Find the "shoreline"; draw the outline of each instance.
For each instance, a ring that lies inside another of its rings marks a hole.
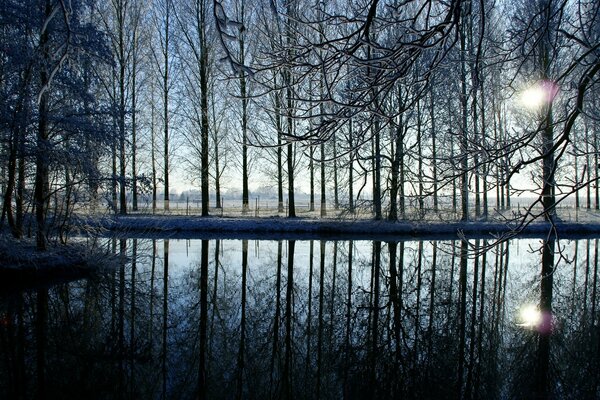
[[[252,237],[282,239],[282,235],[294,239],[322,237],[331,238],[358,238],[371,239],[395,237],[401,239],[454,237],[479,238],[497,238],[503,235],[513,235],[517,237],[548,237],[553,231],[553,226],[548,222],[532,222],[515,234],[514,230],[517,225],[495,221],[443,222],[416,222],[361,219],[357,220],[345,220],[302,218],[260,217],[216,217],[147,215],[107,216],[105,217],[85,220],[85,225],[100,228],[119,235],[146,236],[168,235],[184,238],[245,238]],[[554,226],[558,235],[562,237],[586,237],[600,234],[600,223],[558,222]]]

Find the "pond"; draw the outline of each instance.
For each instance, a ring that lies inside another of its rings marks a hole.
[[[517,239],[494,246],[483,240],[462,241],[264,240],[128,239],[106,239],[106,244],[122,261],[99,277],[23,290],[11,290],[0,293],[0,398],[52,398],[209,399],[522,398],[597,398],[599,394],[600,337],[598,305],[598,239],[563,240]]]

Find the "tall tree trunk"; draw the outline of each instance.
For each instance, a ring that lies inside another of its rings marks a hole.
[[[334,135],[332,139],[333,153],[333,168],[334,202],[334,209],[337,210],[339,209],[339,196],[338,167],[338,163],[337,142],[336,135]]]
[[[242,210],[245,214],[249,209],[249,192],[248,185],[249,173],[248,169],[247,126],[248,117],[247,112],[248,104],[246,82],[246,75],[244,71],[240,69],[239,77],[240,81],[240,94],[242,105],[241,125],[242,131]],[[239,44],[240,63],[245,64],[245,44],[244,39],[245,31],[240,29]],[[240,21],[243,27],[244,21],[244,9],[245,1],[241,0],[240,5]]]
[[[399,180],[400,176],[400,163],[402,163],[403,130],[402,126],[403,122],[403,115],[401,112],[398,117],[398,124],[395,130],[395,142],[394,151],[392,157],[390,191],[390,207],[388,215],[388,220],[394,221],[398,219],[398,195],[401,183]],[[402,108],[400,89],[398,89],[398,94],[399,108]]]
[[[204,1],[199,1],[197,13],[197,26],[200,36],[201,54],[200,63],[201,115],[201,201],[202,205],[201,216],[209,216],[209,128],[208,105],[208,46],[206,34],[206,14],[207,12]]]
[[[125,128],[126,106],[126,66],[125,43],[125,6],[121,0],[116,5],[117,9],[118,39],[117,45],[119,74],[118,78],[119,92],[119,111],[118,118],[119,140],[119,214],[127,214],[126,193],[126,136]]]
[[[152,212],[155,213],[157,208],[157,179],[156,156],[155,126],[155,106],[153,97],[153,89],[152,89],[151,111],[150,124],[151,146],[151,168],[152,190]]]
[[[309,146],[309,162],[310,184],[310,194],[309,207],[309,211],[315,211],[315,179],[314,156],[314,146]]]
[[[294,115],[294,105],[292,89],[293,78],[292,72],[289,68],[284,71],[284,82],[285,80],[287,107],[286,106],[287,128],[287,163],[288,185],[288,217],[292,218],[296,218],[295,203],[294,174],[294,144],[292,138],[295,130],[293,117]],[[287,49],[287,58],[291,60],[294,55],[292,49],[292,38],[294,35],[292,28],[294,21],[296,4],[289,0],[285,0],[285,7],[287,18],[286,30],[285,31]]]
[[[17,173],[17,187],[15,199],[15,207],[16,211],[15,224],[13,235],[17,238],[22,238],[23,234],[24,215],[26,178],[26,159],[25,136],[24,132],[20,132],[18,140]]]
[[[437,157],[437,138],[435,113],[436,111],[434,96],[434,91],[435,85],[432,77],[430,99],[430,109],[431,129],[432,151],[432,166],[433,188],[433,209],[436,214],[439,210],[438,178]]]
[[[48,91],[49,77],[47,69],[50,61],[49,37],[50,33],[49,31],[51,24],[47,24],[40,35],[39,48],[41,52],[40,85],[42,92],[39,98],[38,107],[39,117],[36,141],[36,167],[35,180],[34,201],[36,209],[36,222],[37,226],[36,235],[36,250],[45,251],[47,246],[46,229],[46,210],[45,206],[48,195],[49,189],[48,177],[49,173],[48,158],[49,147],[48,136],[48,125],[49,95]],[[52,6],[49,0],[45,0],[44,15],[46,20],[50,20],[52,13]]]
[[[552,221],[556,218],[555,199],[555,177],[554,173],[555,165],[554,153],[553,149],[554,145],[554,128],[552,104],[551,98],[544,107],[542,119],[542,148],[543,160],[542,199],[544,210],[544,219],[547,221]],[[550,79],[548,74],[550,62],[550,38],[545,36],[551,33],[546,33],[540,44],[541,48],[540,53],[539,67],[541,71],[542,80],[546,81]],[[550,22],[550,17],[551,8],[549,3],[545,12],[547,13],[546,20]],[[598,201],[595,206],[598,208]]]
[[[422,142],[423,138],[422,133],[421,103],[419,98],[416,103],[417,111],[417,139],[418,161],[418,169],[417,173],[418,187],[418,199],[419,215],[419,219],[423,219],[425,215],[424,200],[424,189],[423,178],[424,174],[423,167],[423,157]]]
[[[353,121],[351,118],[348,125],[349,129],[349,135],[348,133],[350,151],[349,152],[348,175],[348,207],[350,212],[354,213],[354,154],[355,154],[353,146]]]
[[[275,119],[277,134],[277,180],[278,202],[278,213],[284,212],[283,180],[283,144],[282,140],[283,136],[282,110],[281,91],[275,91]],[[274,85],[277,86],[277,75],[274,76]],[[313,203],[314,201],[314,192],[313,194]]]
[[[460,173],[461,201],[461,221],[466,221],[469,219],[468,178],[469,167],[468,160],[468,127],[467,86],[466,35],[466,24],[462,23],[460,29],[460,74],[461,92],[459,97],[461,106],[461,130],[460,151],[461,169]],[[470,6],[461,4],[461,14],[464,20],[470,11]]]
[[[325,147],[324,143],[321,143],[320,148],[320,154],[321,158],[320,167],[320,216],[323,217],[327,215],[326,196],[326,186],[325,163],[326,158],[325,153]]]
[[[375,129],[374,138],[374,188],[373,197],[374,205],[375,219],[378,220],[382,219],[382,209],[381,186],[381,152],[380,137],[381,123],[378,117],[376,115],[374,123],[374,131]]]
[[[220,168],[219,136],[220,138],[219,130],[217,127],[215,106],[214,83],[211,87],[210,95],[211,97],[212,116],[214,131],[213,137],[214,147],[215,178],[215,208],[222,208],[221,193],[221,189],[220,180],[222,172]]]
[[[137,167],[137,88],[137,65],[138,61],[137,57],[138,47],[138,24],[136,23],[134,27],[132,43],[132,65],[131,78],[132,80],[131,85],[132,89],[131,96],[131,103],[132,107],[131,112],[131,130],[132,134],[131,151],[132,175],[132,211],[138,211],[138,190]]]
[[[162,75],[163,83],[163,102],[164,132],[164,149],[163,153],[164,173],[164,185],[163,208],[166,212],[169,210],[169,137],[169,112],[168,108],[169,102],[169,52],[170,32],[169,28],[170,20],[170,1],[166,0],[166,5],[164,25],[164,45],[163,54],[164,58],[163,77]],[[203,88],[201,87],[202,92],[204,93]]]

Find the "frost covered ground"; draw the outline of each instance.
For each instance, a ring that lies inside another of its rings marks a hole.
[[[106,231],[135,236],[146,234],[176,234],[180,236],[203,237],[244,237],[256,235],[263,237],[278,238],[319,236],[326,235],[371,238],[382,236],[407,236],[414,237],[457,236],[463,234],[467,236],[496,236],[500,234],[509,234],[518,228],[518,220],[511,221],[498,219],[491,221],[447,222],[441,220],[393,222],[384,220],[358,219],[310,218],[306,217],[290,218],[281,217],[213,216],[205,217],[195,216],[138,214],[122,216],[105,216],[93,218],[85,218],[81,220],[82,226],[90,228],[102,228]],[[584,221],[568,220],[563,219],[553,227],[549,223],[534,221],[523,227],[519,232],[526,235],[545,236],[555,228],[557,233],[571,236],[600,234],[600,223],[588,218]]]

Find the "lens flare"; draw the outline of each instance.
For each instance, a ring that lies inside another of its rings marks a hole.
[[[545,95],[541,87],[537,86],[535,87],[531,87],[524,91],[521,95],[520,102],[521,100],[522,105],[529,109],[536,109],[540,107],[544,104]]]
[[[520,315],[520,322],[518,325],[526,328],[535,329],[541,324],[542,320],[542,314],[540,310],[534,305],[526,305],[521,308],[519,315]]]
[[[521,105],[528,109],[536,110],[547,104],[550,104],[556,96],[558,92],[558,87],[553,81],[541,81],[529,87],[520,94],[519,99]]]

